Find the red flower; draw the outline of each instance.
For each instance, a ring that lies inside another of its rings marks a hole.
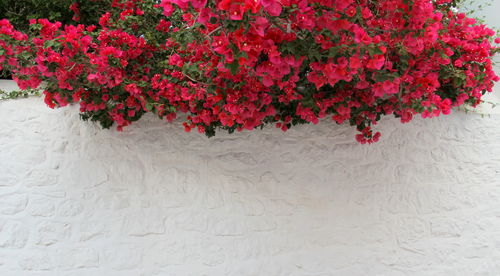
[[[131,94],[131,95],[136,96],[141,94],[142,92],[142,90],[136,85],[138,84],[133,83],[125,86],[125,90]]]
[[[348,17],[352,17],[356,15],[357,11],[355,6],[351,6],[346,10],[346,14]]]
[[[73,10],[74,15],[72,19],[72,20],[77,21],[81,20],[80,19],[80,15],[79,6],[77,2],[73,2],[70,6],[69,8],[72,12]]]
[[[255,22],[251,23],[252,29],[255,33],[264,38],[266,29],[270,26],[270,25],[269,21],[264,17],[258,16],[255,18]]]
[[[280,2],[276,0],[260,0],[261,3],[264,8],[264,10],[272,16],[280,16],[280,15],[282,11],[282,7]]]
[[[385,63],[385,59],[384,55],[375,55],[369,60],[366,66],[369,69],[375,70],[379,70],[383,67]]]
[[[207,0],[191,0],[191,5],[196,9],[200,9],[205,7],[207,3]]]
[[[387,80],[382,83],[378,83],[374,85],[373,92],[374,90],[374,96],[378,97],[382,97],[387,94],[395,94],[399,92],[400,86],[400,80],[398,79],[392,80],[394,81]]]

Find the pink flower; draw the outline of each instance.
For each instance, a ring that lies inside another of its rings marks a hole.
[[[393,81],[387,80],[382,83],[378,83],[374,85],[373,92],[374,90],[374,96],[378,97],[382,97],[387,94],[395,94],[399,92],[400,86],[400,79],[396,79]]]
[[[385,63],[385,59],[384,55],[376,55],[371,59],[369,60],[366,66],[368,69],[379,70],[383,67]]]
[[[362,60],[355,56],[351,56],[349,60],[349,65],[351,69],[356,70],[362,67]]]
[[[255,18],[255,22],[251,23],[252,29],[255,33],[262,37],[266,36],[265,35],[265,31],[270,25],[269,21],[264,17],[258,16]]]
[[[334,2],[338,10],[341,11],[345,10],[345,9],[355,1],[351,0],[336,0]]]
[[[278,16],[280,15],[282,11],[282,7],[278,0],[261,0],[260,1],[266,12],[267,12],[272,16]]]
[[[142,92],[142,90],[136,85],[138,84],[133,83],[125,86],[125,90],[131,94],[131,95],[136,96],[141,94]]]
[[[191,5],[196,9],[200,9],[205,7],[207,3],[207,0],[191,0]]]
[[[174,6],[173,6],[169,0],[163,0],[160,5],[163,9],[163,12],[164,16],[168,17],[172,15],[175,10]]]
[[[356,15],[357,11],[355,6],[351,6],[345,11],[347,12],[345,12],[348,17],[352,17]]]
[[[368,35],[364,29],[357,25],[353,25],[352,28],[352,30],[355,36],[354,40],[356,43],[371,44],[372,42],[372,38]]]
[[[362,10],[362,16],[364,19],[368,19],[372,17],[373,15],[370,9],[366,7],[365,6]]]

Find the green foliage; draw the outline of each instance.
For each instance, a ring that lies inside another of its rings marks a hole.
[[[10,79],[11,77],[11,73],[8,71],[4,70],[0,70],[0,79]]]
[[[39,89],[31,89],[21,90],[5,91],[1,89],[0,90],[0,100],[14,99],[21,98],[26,98],[30,96],[40,96],[41,94],[41,90]]]

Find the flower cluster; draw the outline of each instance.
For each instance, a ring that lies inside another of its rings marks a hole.
[[[116,123],[119,129],[137,120],[146,112],[151,112],[171,122],[179,112],[189,113],[184,126],[187,132],[193,128],[212,137],[218,128],[231,132],[262,127],[267,124],[273,124],[285,131],[295,124],[316,123],[327,116],[339,124],[348,123],[360,130],[355,139],[361,143],[370,143],[378,140],[381,134],[371,129],[383,115],[393,115],[408,123],[416,114],[428,118],[450,113],[452,108],[463,104],[478,105],[486,92],[491,92],[495,81],[500,80],[493,71],[492,59],[498,48],[492,45],[495,34],[492,30],[461,13],[452,12],[450,0],[377,0],[162,0],[113,0],[106,12],[101,17],[98,25],[64,25],[43,19],[32,20],[31,27],[38,35],[30,37],[14,30],[6,19],[0,22],[0,64],[10,69],[21,87],[36,87],[45,82],[45,101],[51,108],[78,101],[83,118],[99,121],[104,128]],[[72,7],[78,15],[78,5]]]

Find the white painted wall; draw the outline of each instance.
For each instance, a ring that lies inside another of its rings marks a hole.
[[[482,118],[476,114],[459,113],[431,120],[418,119],[404,126],[394,119],[384,119],[379,127],[383,134],[381,142],[370,146],[358,145],[353,138],[355,132],[351,127],[325,122],[317,126],[301,126],[284,133],[274,128],[208,139],[196,133],[184,133],[180,123],[169,125],[149,116],[122,132],[100,130],[97,126],[79,121],[77,107],[49,110],[39,98],[0,102],[0,275],[105,275],[229,276],[429,275],[499,275],[500,269],[500,115]]]

